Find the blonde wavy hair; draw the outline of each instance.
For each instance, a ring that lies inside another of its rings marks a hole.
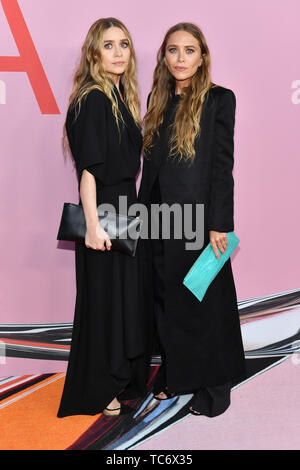
[[[178,155],[180,160],[184,157],[184,160],[192,162],[195,156],[194,142],[196,137],[200,135],[200,120],[204,99],[209,89],[216,85],[211,82],[210,67],[211,62],[209,50],[204,36],[199,27],[191,23],[179,23],[168,30],[157,54],[157,64],[153,76],[153,84],[147,112],[144,118],[144,135],[143,146],[144,156],[147,158],[153,145],[154,136],[159,136],[159,128],[163,121],[164,112],[175,86],[175,79],[169,71],[164,60],[167,44],[170,36],[177,31],[185,31],[193,35],[197,40],[200,47],[203,60],[201,65],[191,79],[190,84],[183,92],[183,97],[178,106],[176,113],[169,143],[170,150],[169,156]]]
[[[88,32],[82,48],[82,52],[79,65],[75,73],[73,87],[69,100],[69,106],[75,108],[75,120],[80,111],[82,101],[92,89],[98,89],[104,93],[111,101],[113,114],[119,128],[119,122],[123,121],[121,113],[118,107],[118,103],[116,95],[114,91],[114,84],[109,74],[105,72],[101,60],[101,49],[103,45],[103,35],[106,30],[112,27],[118,27],[123,31],[129,45],[130,51],[130,58],[128,66],[121,78],[121,82],[124,88],[124,100],[134,119],[139,128],[141,127],[140,104],[136,74],[136,57],[131,36],[128,30],[122,22],[115,18],[101,18],[93,23]],[[63,145],[64,153],[68,146],[66,136],[66,121],[63,130]]]

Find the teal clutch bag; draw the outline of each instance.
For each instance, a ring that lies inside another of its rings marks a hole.
[[[220,257],[218,260],[213,251],[211,244],[209,243],[195,262],[184,278],[183,283],[201,302],[210,284],[234,251],[240,241],[234,232],[227,232],[227,239],[228,243],[227,248],[223,255],[217,247]]]

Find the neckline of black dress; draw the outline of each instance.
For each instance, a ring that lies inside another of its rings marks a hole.
[[[169,107],[170,105],[173,109],[173,107],[177,107],[177,106],[183,98],[183,95],[177,94],[176,94],[173,92],[172,92],[169,103]]]
[[[178,95],[173,95],[172,98],[172,100],[177,101],[179,101],[183,98],[182,95],[180,95],[176,94]]]
[[[138,147],[141,146],[142,140],[142,136],[141,131],[133,117],[131,113],[123,99],[124,88],[122,83],[120,81],[120,91],[114,83],[114,90],[116,93],[118,99],[118,103],[124,119],[126,127],[127,127],[129,135],[134,145]]]
[[[174,86],[171,92],[171,98],[173,102],[176,102],[181,100],[182,98],[183,100],[183,94],[176,94],[175,91],[175,86]]]
[[[114,90],[117,91],[118,98],[119,96],[121,100],[125,105],[124,98],[123,94],[124,92],[124,87],[121,81],[120,80],[119,88],[118,88],[115,83],[114,86]]]

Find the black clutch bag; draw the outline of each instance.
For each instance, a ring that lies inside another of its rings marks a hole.
[[[132,217],[107,211],[101,211],[98,205],[98,217],[102,227],[107,233],[111,241],[113,250],[121,251],[134,257],[135,255],[142,222],[138,217]],[[61,220],[57,236],[57,240],[77,241],[85,241],[86,227],[85,217],[82,205],[70,203],[64,203],[64,205]]]

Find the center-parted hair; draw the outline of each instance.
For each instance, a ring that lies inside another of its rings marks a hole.
[[[172,130],[169,145],[170,149],[169,156],[178,155],[180,159],[183,158],[188,161],[192,161],[195,155],[194,142],[196,136],[200,135],[200,120],[202,108],[206,93],[213,85],[211,81],[210,70],[210,53],[204,36],[199,27],[191,23],[179,23],[168,30],[157,54],[157,64],[154,72],[152,89],[147,112],[144,118],[144,141],[143,146],[144,156],[147,157],[153,144],[154,137],[159,135],[159,128],[162,123],[165,109],[175,87],[175,79],[169,71],[164,60],[168,40],[172,33],[179,31],[184,31],[193,35],[197,40],[200,47],[203,60],[201,65],[191,79],[190,84],[183,92],[183,98],[180,102],[177,109]]]

